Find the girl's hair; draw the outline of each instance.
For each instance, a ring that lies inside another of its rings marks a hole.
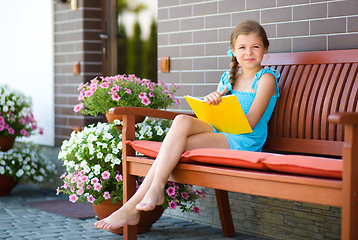
[[[239,35],[248,35],[251,33],[257,34],[261,39],[263,43],[266,50],[268,50],[269,44],[266,33],[263,27],[258,23],[249,19],[238,24],[233,30],[231,34],[230,41],[230,46],[233,50],[234,49],[236,40]],[[239,66],[239,64],[236,59],[237,58],[233,56],[231,60],[230,69],[231,67],[230,74],[230,82],[233,88],[234,85]]]

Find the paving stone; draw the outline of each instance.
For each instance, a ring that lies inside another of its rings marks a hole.
[[[24,205],[25,202],[49,200],[59,199],[44,190],[39,189],[34,191],[32,187],[21,186],[20,190],[15,188],[12,196],[0,197],[0,239],[5,239],[9,240],[16,239],[62,239],[66,240],[87,239],[110,240],[117,239],[122,240],[124,236],[98,229],[93,225],[95,218],[82,220],[68,217],[44,211]],[[213,227],[195,222],[163,215],[153,226],[151,231],[147,233],[138,234],[138,239],[149,240],[200,240],[223,239],[229,239],[223,237],[221,228]],[[231,239],[249,240],[264,240],[268,238],[261,238],[245,234],[239,234]]]

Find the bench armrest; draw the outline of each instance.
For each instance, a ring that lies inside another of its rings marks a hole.
[[[174,119],[175,117],[176,116],[180,114],[185,114],[184,113],[161,110],[147,108],[137,107],[114,107],[110,109],[109,108],[108,114],[113,115],[111,114],[118,115],[135,115],[152,117],[157,118],[170,119]],[[196,116],[193,114],[187,114],[185,115]]]
[[[335,113],[328,116],[328,121],[331,123],[342,124],[357,125],[358,123],[358,113],[352,112],[347,112],[343,113]]]

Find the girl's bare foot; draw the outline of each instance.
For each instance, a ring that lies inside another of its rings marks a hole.
[[[97,228],[107,230],[111,230],[119,228],[124,226],[125,225],[135,225],[139,222],[140,216],[140,215],[139,211],[135,208],[129,208],[125,206],[122,206],[121,208],[114,212],[109,216],[99,221],[94,223],[94,224]]]
[[[162,205],[164,202],[164,188],[157,186],[151,186],[150,188],[145,195],[141,202],[136,205],[136,209],[140,211],[150,211],[154,209],[157,205]]]

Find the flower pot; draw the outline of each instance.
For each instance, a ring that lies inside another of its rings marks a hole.
[[[6,151],[12,148],[15,142],[16,137],[15,136],[13,137],[0,137],[0,151]]]
[[[123,121],[123,115],[119,115],[106,113],[106,117],[108,122],[111,123],[115,120],[117,119],[121,121]],[[137,115],[135,117],[135,123],[139,123],[144,121],[145,120],[145,116],[141,116]]]
[[[9,195],[12,189],[17,185],[18,181],[14,178],[10,176],[6,175],[0,175],[0,196],[4,196]]]
[[[153,224],[160,218],[164,211],[164,210],[161,205],[156,207],[156,208],[151,211],[147,212],[142,211],[141,213],[140,211],[140,220],[137,226],[137,233],[142,233],[149,232]],[[118,209],[123,205],[122,201],[118,201],[118,203],[116,204],[112,204],[111,200],[105,200],[100,204],[98,205],[92,204],[95,213],[99,219],[101,219],[105,218]],[[112,233],[123,234],[123,228],[117,228],[119,229],[110,230]]]

